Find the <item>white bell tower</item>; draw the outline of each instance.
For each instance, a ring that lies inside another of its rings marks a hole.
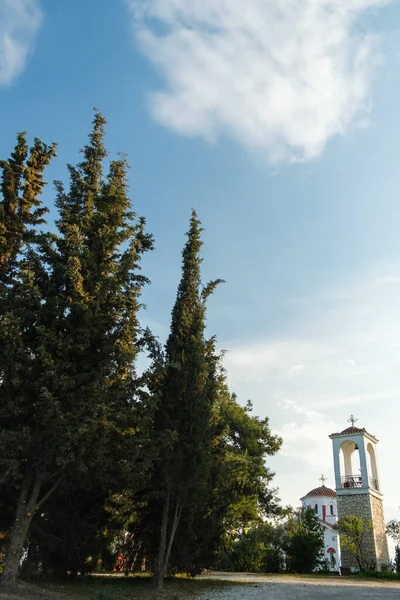
[[[371,563],[375,563],[378,570],[384,565],[389,565],[390,561],[387,542],[383,508],[383,498],[379,474],[376,451],[378,440],[364,429],[354,426],[357,420],[352,414],[349,420],[351,426],[338,433],[334,433],[329,436],[333,444],[333,452],[338,514],[339,519],[351,515],[362,516],[366,520],[372,522],[372,530],[368,540],[366,541],[367,551],[371,559]],[[342,568],[347,569],[358,568],[355,559],[342,548]]]

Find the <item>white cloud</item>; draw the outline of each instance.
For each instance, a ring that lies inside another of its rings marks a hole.
[[[364,10],[383,6],[388,0],[245,0],[125,0],[133,16],[135,34],[141,49],[165,79],[166,88],[150,95],[151,110],[155,119],[180,134],[215,140],[222,134],[230,135],[250,149],[266,153],[272,162],[310,159],[319,156],[330,137],[344,133],[355,119],[367,110],[369,92],[376,59],[376,38],[358,32],[356,26]]]
[[[281,450],[281,455],[305,461],[312,467],[317,467],[323,470],[331,463],[331,450],[330,446],[327,442],[327,432],[331,433],[336,430],[334,421],[327,416],[317,411],[308,409],[292,400],[285,400],[281,404],[283,415],[290,419],[275,431],[283,438],[283,444]]]
[[[400,265],[394,264],[386,267],[381,266],[366,274],[356,281],[352,279],[334,288],[322,290],[314,296],[296,299],[297,314],[290,328],[265,341],[249,342],[226,342],[222,345],[227,348],[226,363],[233,387],[258,389],[261,383],[265,392],[272,393],[276,402],[301,399],[301,403],[312,409],[329,411],[337,408],[388,399],[400,392],[400,372],[398,365],[400,350],[400,320],[399,315],[400,295]]]
[[[280,487],[284,502],[292,502],[318,483],[317,479],[322,470],[329,478],[329,485],[334,486],[330,434],[346,427],[350,413],[354,413],[359,419],[358,423],[380,439],[379,457],[383,488],[388,509],[386,518],[398,518],[393,508],[399,505],[400,483],[393,475],[393,457],[397,453],[398,425],[400,418],[400,263],[377,268],[357,280],[352,279],[334,288],[323,290],[314,296],[296,300],[298,315],[290,328],[264,341],[250,342],[223,342],[221,346],[228,349],[225,362],[231,387],[244,403],[250,397],[253,401],[255,414],[269,415],[272,428],[283,437],[284,442],[280,453],[270,463],[277,474],[275,482]]]
[[[295,365],[291,367],[290,367],[287,372],[288,376],[292,378],[293,377],[294,377],[304,369],[304,366],[302,365]]]
[[[32,50],[37,32],[41,24],[41,13],[39,5],[39,0],[0,0],[0,86],[7,86],[13,83],[15,79],[24,69],[27,58]]]

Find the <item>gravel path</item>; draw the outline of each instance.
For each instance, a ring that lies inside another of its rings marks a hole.
[[[226,581],[249,583],[249,586],[234,586],[220,590],[215,590],[211,593],[202,595],[203,600],[328,600],[383,599],[400,600],[400,584],[396,582],[366,581],[349,580],[344,578],[314,578],[265,575],[243,574],[210,573],[206,575],[202,575],[200,579],[216,579]]]

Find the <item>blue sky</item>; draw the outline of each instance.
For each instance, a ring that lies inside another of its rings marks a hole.
[[[94,105],[108,118],[107,145],[111,153],[126,151],[132,168],[130,178],[134,208],[147,218],[149,230],[155,234],[156,249],[143,265],[153,284],[145,293],[146,319],[161,336],[165,336],[179,276],[180,256],[191,208],[195,206],[204,225],[204,280],[220,277],[227,281],[210,301],[208,324],[228,353],[226,360],[231,385],[243,402],[252,397],[256,413],[271,416],[271,426],[285,437],[282,452],[272,462],[284,502],[294,502],[316,484],[322,470],[333,486],[329,433],[344,427],[351,412],[381,440],[380,457],[387,518],[399,517],[400,486],[391,475],[393,457],[396,453],[400,407],[400,308],[400,111],[400,2],[393,0],[284,0],[279,4],[265,0],[230,0],[0,0],[0,156],[8,156],[19,130],[59,143],[58,158],[48,171],[48,180],[66,177],[65,162],[75,162],[89,128]],[[52,209],[51,184],[44,199]]]

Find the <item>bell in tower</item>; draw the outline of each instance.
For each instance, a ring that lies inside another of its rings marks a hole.
[[[383,498],[379,474],[376,451],[378,440],[364,428],[360,428],[355,425],[357,419],[352,415],[349,420],[350,426],[339,433],[334,433],[329,436],[333,444],[333,453],[338,514],[339,519],[352,515],[363,517],[367,521],[372,522],[372,529],[368,539],[366,539],[366,551],[370,555],[371,563],[375,564],[378,570],[390,563],[383,509]],[[342,547],[342,566],[344,570],[357,569],[357,561]]]

